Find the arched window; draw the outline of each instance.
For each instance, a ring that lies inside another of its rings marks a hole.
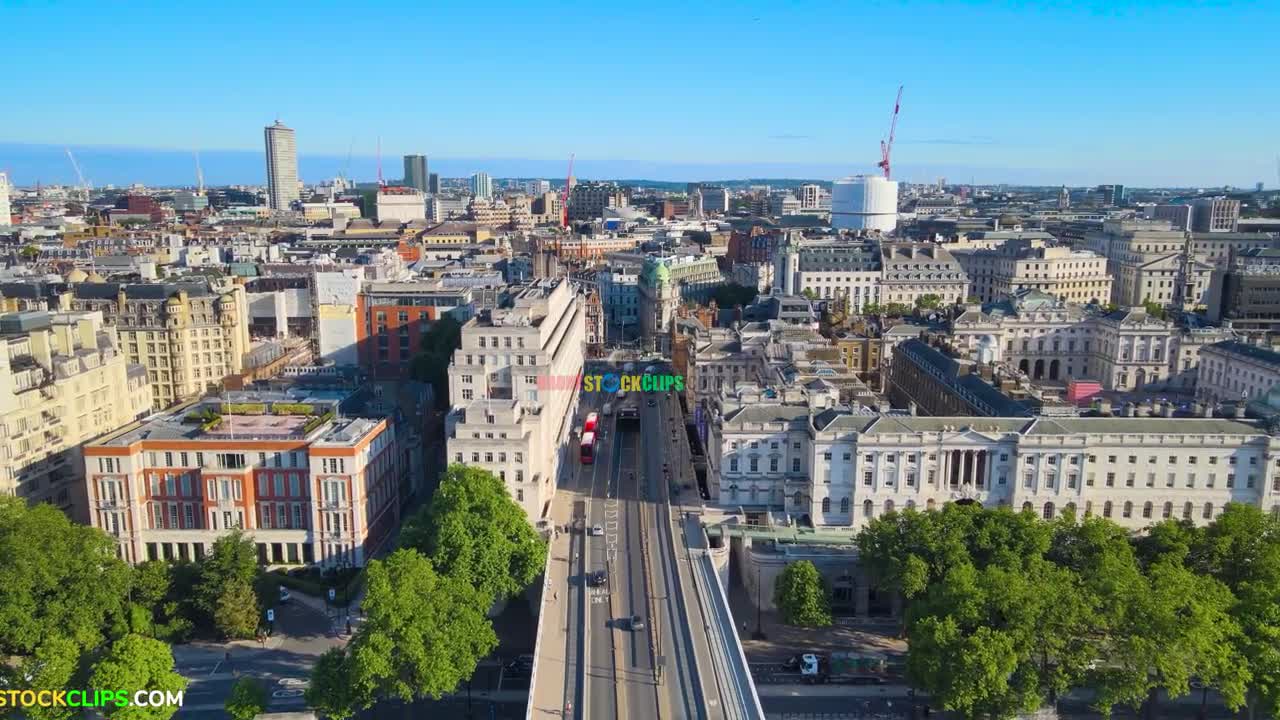
[[[1051,502],[1045,502],[1043,509],[1043,519],[1053,519],[1055,515],[1055,505]]]
[[[1103,517],[1108,518],[1112,516],[1112,501],[1105,501],[1103,508]]]
[[[874,516],[873,502],[869,498],[863,502],[863,510],[864,516],[869,518]]]
[[[1163,507],[1162,518],[1167,519],[1171,518],[1173,513],[1173,502],[1166,502]]]
[[[1143,518],[1151,518],[1153,515],[1153,503],[1149,501],[1145,503],[1143,509]]]
[[[1211,502],[1205,504],[1203,512],[1203,519],[1212,519],[1213,515],[1213,505]]]
[[[1086,501],[1085,505],[1085,509],[1084,513],[1085,517],[1091,517],[1093,510],[1092,501]]]
[[[895,505],[893,500],[886,500],[884,503],[884,510],[885,514],[894,512]]]
[[[1130,518],[1132,515],[1133,505],[1131,501],[1126,501],[1123,506],[1122,513],[1123,518]]]
[[[793,503],[795,507],[799,508],[802,504],[802,495],[800,491],[796,491],[793,495]]]
[[[1028,501],[1023,503],[1022,508],[1022,512],[1033,512],[1033,507],[1032,503]]]
[[[1067,503],[1064,507],[1064,513],[1069,514],[1074,516],[1076,512],[1076,507],[1075,503]]]
[[[911,510],[915,510],[916,506],[915,501],[909,499],[906,503],[906,509]]]
[[[1189,520],[1192,518],[1193,512],[1193,503],[1188,501],[1184,504],[1183,518]]]
[[[824,497],[822,501],[822,512],[829,513],[831,508],[831,501],[829,497]]]
[[[847,496],[841,500],[841,507],[840,512],[843,514],[848,514],[850,511],[850,500]]]

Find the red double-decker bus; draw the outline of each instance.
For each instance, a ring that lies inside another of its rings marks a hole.
[[[591,412],[586,418],[583,428],[583,434],[590,433],[594,433],[597,431],[598,417],[597,413]]]
[[[594,432],[585,432],[582,437],[580,449],[580,457],[582,464],[587,465],[593,464],[594,460],[596,437]]]

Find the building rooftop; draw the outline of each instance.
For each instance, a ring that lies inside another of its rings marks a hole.
[[[1227,353],[1243,356],[1256,361],[1280,367],[1280,352],[1248,343],[1233,340],[1229,340],[1213,344],[1208,347]]]

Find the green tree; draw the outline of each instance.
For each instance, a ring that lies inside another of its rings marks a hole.
[[[447,468],[429,505],[408,521],[401,532],[401,546],[417,549],[431,559],[437,571],[477,589],[492,601],[515,596],[531,584],[543,570],[546,562],[547,545],[528,523],[524,512],[511,498],[504,484],[492,472],[454,463]]]
[[[351,681],[352,675],[350,660],[343,648],[331,648],[321,655],[313,668],[309,684],[305,692],[307,704],[328,720],[348,720],[360,709],[372,704],[371,696],[358,697]]]
[[[165,643],[133,634],[129,634],[114,643],[106,654],[95,665],[89,683],[91,687],[110,689],[125,689],[129,691],[154,690],[175,693],[185,688],[188,682],[174,670],[171,650]],[[177,705],[142,706],[130,704],[124,707],[109,707],[102,709],[105,716],[114,720],[166,720],[177,711]]]
[[[259,625],[260,609],[258,603],[258,598],[251,585],[238,578],[233,578],[224,586],[219,594],[214,614],[214,625],[222,636],[229,639],[247,639],[255,637]]]
[[[911,313],[913,309],[908,304],[892,302],[884,307],[884,313],[887,317],[896,318],[900,318]]]
[[[491,598],[461,579],[437,574],[429,560],[413,549],[400,549],[385,559],[372,561],[367,568],[367,592],[362,605],[366,619],[348,647],[351,673],[348,679],[357,698],[395,698],[406,701],[421,696],[438,699],[472,676],[478,662],[495,648],[498,640],[485,614]]]
[[[0,598],[0,656],[31,656],[48,638],[66,638],[82,651],[96,648],[109,634],[124,630],[130,575],[129,568],[117,558],[117,542],[99,530],[74,524],[62,512],[48,503],[29,507],[23,498],[0,497]]]
[[[20,256],[27,262],[33,262],[38,259],[41,253],[40,249],[34,245],[26,245],[19,252]],[[5,218],[6,224],[7,224],[9,218]]]
[[[915,308],[922,310],[933,310],[939,308],[942,303],[942,299],[939,295],[933,294],[924,294],[915,299]]]
[[[711,296],[719,308],[732,308],[751,304],[758,294],[755,288],[747,287],[737,283],[729,283],[715,287],[712,291]]]
[[[45,689],[71,687],[79,680],[83,680],[81,669],[82,656],[75,643],[62,636],[51,636],[41,643],[34,655],[26,659],[20,666],[18,672],[11,673],[8,686],[12,688]],[[22,712],[31,720],[65,720],[75,716],[74,708],[46,707],[29,707]]]
[[[245,676],[237,679],[225,704],[226,713],[234,720],[252,720],[267,709],[268,696],[265,688],[261,682],[253,678]]]
[[[884,311],[882,307],[879,303],[872,302],[868,302],[861,307],[861,314],[869,316],[877,316],[883,314]]]
[[[215,620],[224,597],[233,584],[248,587],[251,593],[259,571],[256,544],[239,530],[232,530],[216,540],[200,562],[198,583],[194,591],[194,601],[197,608],[210,620]],[[243,589],[239,586],[234,589],[238,592]]]
[[[817,568],[809,561],[796,561],[788,564],[778,578],[774,594],[774,602],[781,612],[784,622],[792,625],[808,627],[825,627],[833,623],[827,592]]]
[[[421,345],[422,349],[410,362],[410,374],[412,379],[431,384],[437,410],[449,407],[448,385],[448,370],[454,350],[461,346],[461,324],[450,314],[445,314],[433,322],[427,332],[422,336]]]

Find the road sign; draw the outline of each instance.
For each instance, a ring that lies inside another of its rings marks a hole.
[[[266,614],[266,618],[268,622],[274,622],[275,613],[274,615],[274,609],[267,609]]]

